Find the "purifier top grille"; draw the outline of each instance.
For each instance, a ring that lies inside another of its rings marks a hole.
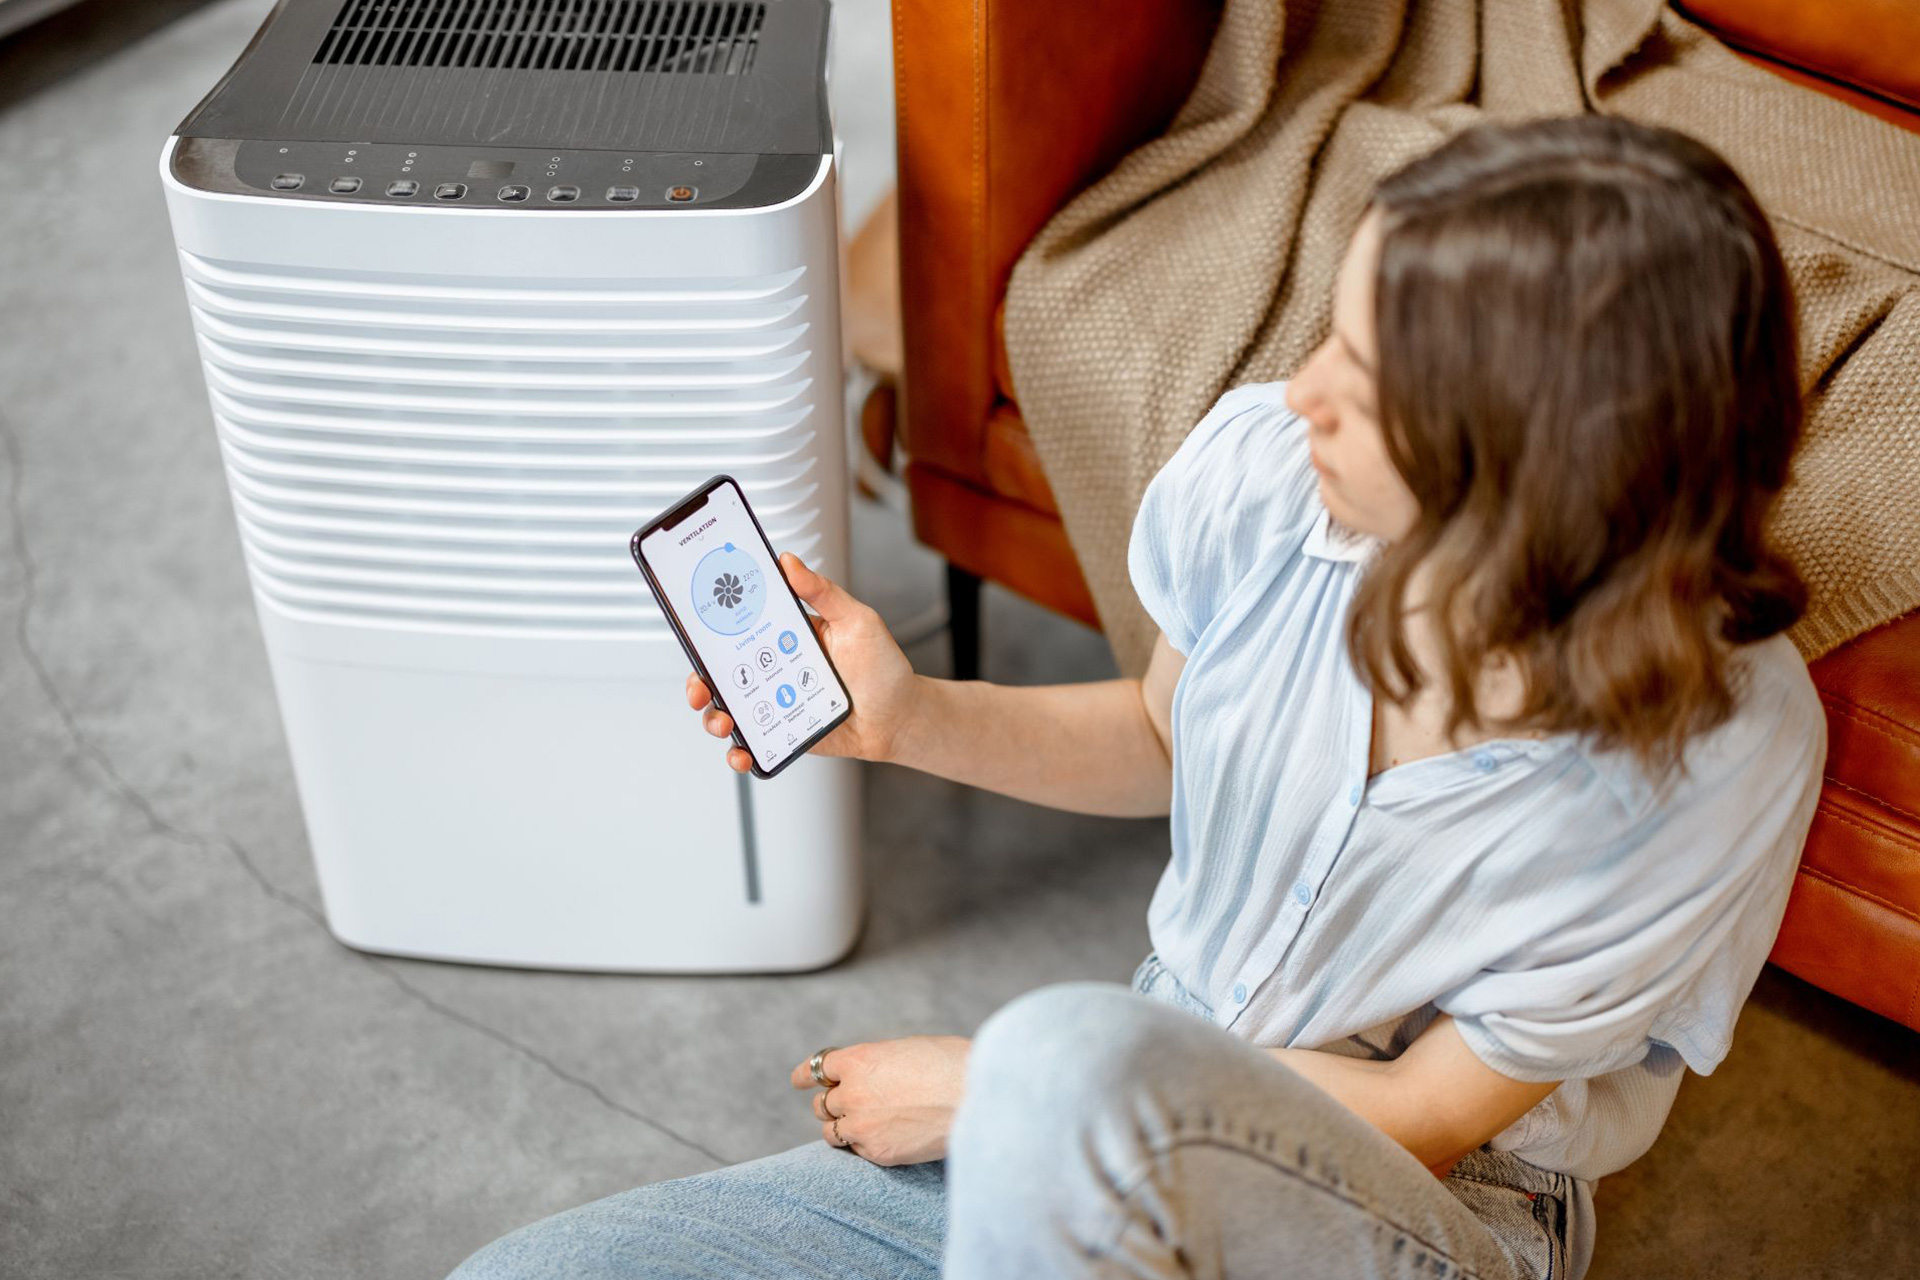
[[[397,143],[405,145],[821,156],[833,148],[823,77],[830,8],[823,0],[283,0],[232,70],[176,131],[182,138],[285,142]]]
[[[743,75],[751,70],[758,36],[767,16],[765,3],[701,3],[696,0],[547,0],[534,5],[508,0],[346,0],[313,61],[317,65],[398,66]]]

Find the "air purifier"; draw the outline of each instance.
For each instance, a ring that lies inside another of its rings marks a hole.
[[[820,0],[281,0],[233,67],[164,145],[161,173],[214,421],[330,927],[345,944],[370,951],[507,965],[630,971],[782,971],[830,964],[852,945],[863,911],[855,767],[811,756],[768,783],[733,774],[683,701],[688,664],[629,557],[628,538],[645,518],[719,471],[737,476],[775,545],[844,575],[847,539],[835,142],[826,92],[831,12]]]

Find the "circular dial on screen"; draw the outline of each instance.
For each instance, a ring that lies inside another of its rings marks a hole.
[[[691,587],[693,609],[699,620],[711,630],[722,635],[738,635],[751,628],[760,618],[766,601],[766,583],[764,574],[755,559],[729,542],[705,555],[696,566]]]

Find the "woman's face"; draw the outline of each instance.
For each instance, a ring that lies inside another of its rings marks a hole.
[[[1331,333],[1290,380],[1285,395],[1289,407],[1307,420],[1320,497],[1335,519],[1348,528],[1392,542],[1405,534],[1418,515],[1418,503],[1389,459],[1377,417],[1376,360],[1373,294],[1381,240],[1380,214],[1369,212],[1356,232],[1340,268],[1335,287]]]

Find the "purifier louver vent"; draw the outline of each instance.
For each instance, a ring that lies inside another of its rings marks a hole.
[[[346,0],[313,60],[318,65],[385,66],[674,73],[740,75],[751,69],[766,11],[766,4],[701,0]]]
[[[180,254],[244,546],[257,590],[284,613],[309,620],[469,635],[671,639],[627,552],[627,536],[648,515],[722,470],[746,484],[776,545],[813,555],[823,529],[807,369],[806,268],[750,277],[529,282],[489,277],[411,278],[245,265]]]

